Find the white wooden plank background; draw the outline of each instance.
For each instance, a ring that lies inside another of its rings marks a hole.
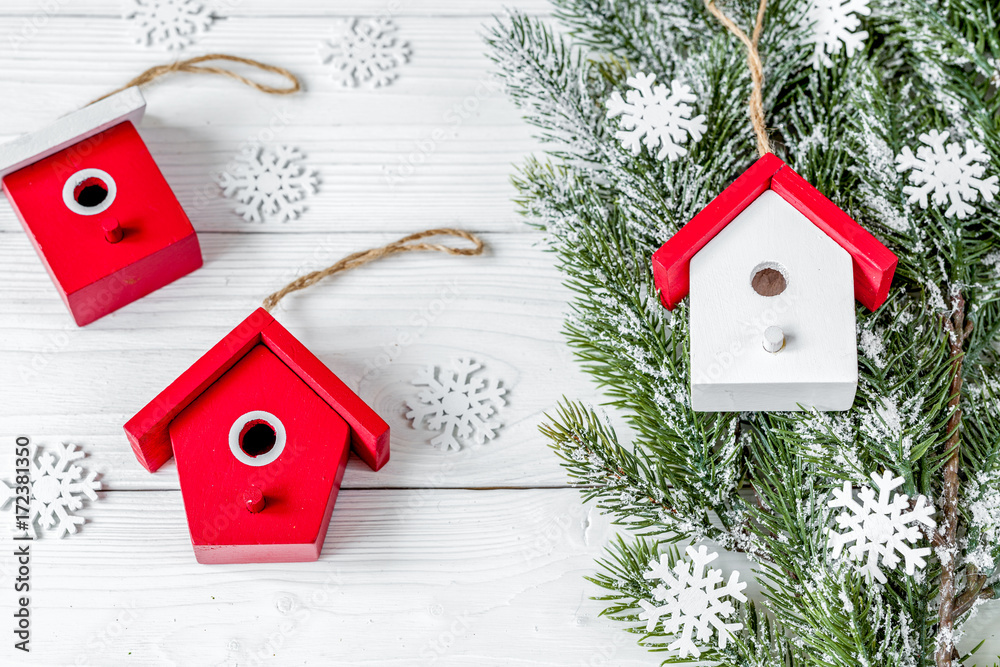
[[[598,590],[583,579],[614,533],[606,518],[581,505],[536,427],[562,395],[599,401],[594,385],[575,367],[559,333],[568,295],[539,239],[516,215],[509,180],[514,165],[537,146],[513,107],[489,85],[480,32],[500,1],[219,0],[213,27],[186,53],[233,52],[288,67],[304,78],[306,93],[288,98],[271,98],[226,82],[179,76],[150,87],[142,134],[200,234],[206,266],[194,274],[82,330],[73,325],[7,203],[0,204],[0,378],[0,448],[24,432],[39,442],[75,441],[89,451],[88,466],[100,472],[106,491],[83,512],[89,522],[77,537],[36,542],[33,569],[34,650],[27,660],[6,641],[0,645],[4,665],[211,665],[385,664],[640,665],[660,662],[599,614]],[[482,233],[491,248],[486,258],[397,257],[288,298],[276,316],[379,411],[393,428],[392,461],[377,475],[352,459],[320,562],[290,565],[200,566],[191,554],[174,463],[151,476],[134,461],[120,426],[125,420],[256,306],[261,298],[295,274],[326,265],[348,252],[438,224],[459,226]],[[130,44],[116,1],[5,0],[0,9],[0,140],[30,131],[172,56]],[[403,407],[415,369],[460,355],[474,355],[511,389],[499,439],[459,454],[445,454],[427,445],[430,434],[409,428]],[[286,224],[244,224],[211,182],[243,144],[271,125],[274,141],[298,145],[321,174],[322,185],[302,219]],[[313,54],[331,16],[391,14],[414,52],[396,84],[376,91],[335,89]],[[8,583],[14,559],[0,555],[0,618],[9,619],[16,598]],[[999,615],[995,606],[972,622],[969,637],[988,636]],[[516,5],[537,15],[550,11],[545,0],[522,0]],[[9,476],[12,457],[0,454],[0,475]],[[1000,653],[1000,638],[992,638],[983,652]],[[738,557],[726,557],[723,568],[746,566]],[[369,371],[383,353],[392,364]]]

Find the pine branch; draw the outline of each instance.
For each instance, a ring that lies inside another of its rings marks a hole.
[[[877,11],[865,27],[871,36],[864,53],[817,71],[807,66],[798,2],[772,1],[763,40],[770,128],[782,157],[894,250],[901,260],[892,296],[877,314],[858,309],[859,383],[855,406],[850,412],[738,415],[693,413],[689,404],[688,312],[683,304],[669,315],[659,306],[649,269],[649,255],[754,159],[745,105],[749,82],[741,47],[725,33],[702,29],[701,2],[622,0],[556,0],[573,39],[559,37],[541,21],[513,15],[488,38],[509,91],[548,143],[549,161],[530,160],[515,178],[524,211],[546,232],[574,296],[566,333],[575,353],[636,431],[633,447],[619,445],[617,433],[590,411],[568,403],[544,429],[569,472],[618,524],[674,545],[679,538],[712,539],[727,548],[744,549],[760,564],[765,599],[781,631],[795,637],[788,655],[768,649],[759,655],[778,664],[924,667],[957,633],[980,599],[995,594],[1000,553],[1000,384],[991,378],[1000,362],[1000,200],[976,202],[976,213],[965,221],[948,218],[940,206],[916,207],[903,192],[909,177],[897,169],[896,156],[928,130],[951,130],[956,141],[974,138],[1000,164],[1000,99],[989,69],[1000,61],[996,0],[903,0],[900,4],[871,0]],[[881,469],[904,477],[904,492],[942,498],[941,532],[932,535],[937,555],[915,577],[889,571],[887,585],[867,585],[847,562],[828,560],[826,495],[845,481],[867,483],[868,474]],[[710,128],[682,160],[660,162],[645,150],[634,156],[615,137],[618,122],[605,118],[604,101],[640,68],[691,84]],[[623,560],[606,563],[618,583],[642,571],[656,547],[621,544]],[[626,621],[637,598],[609,598],[608,614]],[[770,664],[743,651],[737,664]],[[934,606],[940,583],[951,610]],[[739,22],[749,23],[748,11],[736,7]],[[660,651],[659,637],[646,644]]]
[[[640,635],[639,643],[655,652],[665,652],[676,635],[664,632],[662,625],[658,625],[649,633],[639,615],[639,600],[655,603],[654,586],[645,576],[651,562],[664,557],[669,567],[673,568],[682,557],[673,542],[654,542],[641,538],[628,542],[619,536],[607,551],[607,557],[598,561],[603,571],[588,580],[610,592],[595,598],[610,604],[601,614],[626,625],[627,631]],[[711,645],[704,646],[702,655],[698,658],[667,658],[660,664],[703,664],[708,661],[729,667],[795,667],[811,664],[802,648],[793,642],[785,628],[762,609],[750,602],[744,605],[734,604],[737,616],[744,626],[730,638],[726,649],[719,649]]]

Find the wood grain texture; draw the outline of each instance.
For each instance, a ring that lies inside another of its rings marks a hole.
[[[488,486],[565,485],[566,479],[536,426],[562,395],[600,401],[592,382],[576,368],[560,334],[568,294],[549,256],[533,234],[485,234],[488,251],[485,257],[445,257],[435,254],[404,254],[328,280],[285,299],[274,313],[278,320],[389,422],[392,432],[392,462],[376,474],[352,458],[344,486]],[[350,251],[383,244],[395,234],[201,235],[206,266],[189,276],[85,328],[75,328],[26,238],[19,234],[4,234],[6,262],[0,263],[0,300],[9,305],[0,325],[4,365],[16,383],[0,385],[0,400],[4,406],[4,434],[26,433],[51,440],[70,438],[84,442],[107,487],[118,489],[177,489],[176,468],[172,462],[151,476],[135,460],[121,427],[128,419],[258,306],[262,297],[297,274],[325,266]],[[483,361],[486,371],[509,387],[509,404],[500,415],[505,424],[498,441],[449,456],[428,445],[432,433],[410,427],[403,401],[415,391],[408,386],[420,366],[443,363],[463,354]],[[10,464],[0,455],[0,474]]]
[[[381,0],[303,0],[277,5],[271,0],[202,0],[205,6],[212,8],[214,15],[221,18],[245,16],[304,17],[367,16],[429,16],[442,17],[487,16],[500,12],[510,4],[501,0]],[[0,10],[0,14],[32,18],[37,14],[48,15],[119,17],[122,4],[117,0],[88,0],[84,2],[65,0],[6,0]],[[548,0],[523,0],[515,5],[518,10],[530,13],[544,14],[552,11]]]
[[[614,534],[605,518],[581,505],[578,492],[569,490],[484,491],[342,491],[320,560],[314,563],[205,566],[194,562],[179,494],[168,492],[108,492],[86,514],[92,519],[73,540],[35,542],[35,630],[38,642],[29,664],[19,660],[7,641],[0,644],[0,658],[5,664],[118,666],[123,665],[468,665],[620,665],[624,667],[657,664],[626,634],[597,616],[602,606],[587,598],[600,590],[582,578],[592,569],[592,558]],[[10,559],[0,557],[0,567],[9,567]]]
[[[509,203],[514,192],[509,183],[513,163],[535,146],[530,132],[491,79],[481,36],[484,18],[408,18],[397,22],[415,52],[395,83],[377,90],[339,88],[329,79],[315,52],[326,33],[322,20],[279,18],[236,18],[205,35],[197,52],[212,51],[245,55],[288,68],[304,79],[305,94],[276,98],[217,78],[179,75],[146,87],[147,115],[139,130],[198,231],[302,232],[330,230],[383,230],[435,226],[474,226],[480,230],[518,231],[524,228]],[[0,109],[0,140],[33,130],[122,84],[143,69],[176,57],[129,44],[120,19],[56,16],[17,49],[0,49],[0,83],[8,97],[21,103]],[[308,200],[308,211],[295,223],[251,225],[238,217],[213,180],[249,141],[298,145],[321,174],[320,192]],[[0,230],[16,230],[16,221],[6,208],[0,209]]]
[[[489,65],[479,33],[501,0],[402,0],[393,18],[415,54],[393,85],[376,91],[335,89],[313,53],[331,15],[382,15],[391,0],[219,0],[217,23],[182,56],[224,50],[288,67],[304,78],[306,93],[292,98],[271,98],[225,81],[178,76],[145,89],[149,105],[140,132],[199,233],[206,262],[204,268],[84,329],[75,328],[9,207],[0,201],[0,370],[0,476],[8,478],[12,459],[2,453],[15,434],[27,433],[37,441],[82,444],[108,491],[82,512],[91,520],[74,538],[34,544],[34,651],[26,662],[0,641],[0,663],[36,666],[199,665],[658,665],[616,624],[598,617],[597,589],[584,580],[614,533],[606,518],[583,506],[536,428],[562,395],[601,401],[590,379],[579,371],[559,334],[569,295],[536,233],[523,226],[512,203],[511,166],[538,147],[515,110],[488,82]],[[120,426],[258,305],[263,297],[298,274],[419,229],[443,224],[484,232],[491,251],[485,258],[397,257],[336,278],[284,300],[275,317],[391,424],[392,461],[376,474],[352,456],[319,563],[204,567],[194,561],[173,461],[151,475],[136,462]],[[6,0],[0,4],[0,139],[35,129],[175,55],[131,45],[116,1]],[[409,427],[403,403],[417,368],[464,354],[478,359],[510,389],[500,437],[487,445],[448,455],[429,446],[430,433]],[[254,139],[298,145],[321,174],[322,184],[302,219],[288,224],[247,225],[212,182],[244,143]],[[982,609],[968,636],[991,636],[999,613],[995,606]],[[520,0],[512,4],[533,13],[550,12],[546,0]],[[14,598],[4,583],[0,616],[9,620]],[[0,582],[6,581],[13,561],[6,548],[0,558]],[[992,637],[982,653],[1000,652],[1000,638]],[[722,568],[745,567],[739,559],[725,555]]]

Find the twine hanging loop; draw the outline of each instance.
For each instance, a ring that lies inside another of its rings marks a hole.
[[[749,114],[756,137],[758,152],[761,157],[772,152],[767,132],[763,107],[763,92],[764,77],[762,61],[758,49],[759,40],[762,29],[767,0],[760,0],[752,37],[748,37],[744,31],[716,5],[715,0],[705,0],[706,9],[747,47],[747,59],[753,85],[749,102]]]
[[[217,75],[229,78],[262,92],[275,95],[285,95],[297,92],[302,88],[300,80],[289,70],[248,58],[220,53],[213,53],[152,67],[146,70],[122,86],[88,103],[92,104],[131,87],[144,85],[169,74],[177,72]],[[243,64],[264,71],[280,75],[290,82],[289,86],[280,88],[262,84],[225,67],[199,64],[211,61],[226,61]]]
[[[467,231],[450,228],[437,228],[415,233],[383,246],[353,253],[343,258],[329,267],[309,273],[297,278],[264,299],[262,306],[268,313],[278,304],[281,299],[290,293],[307,288],[329,276],[356,268],[385,257],[401,253],[423,251],[443,252],[450,255],[471,256],[482,255],[486,244],[477,236]],[[466,239],[474,245],[470,248],[462,248],[433,243],[418,243],[421,239],[445,235]]]

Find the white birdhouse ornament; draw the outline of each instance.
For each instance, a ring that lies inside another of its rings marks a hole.
[[[845,410],[852,406],[857,388],[857,348],[854,299],[873,311],[885,302],[898,260],[894,254],[772,153],[761,158],[670,239],[652,257],[654,276],[664,306],[671,310],[690,292],[691,408],[703,412],[728,411]]]

